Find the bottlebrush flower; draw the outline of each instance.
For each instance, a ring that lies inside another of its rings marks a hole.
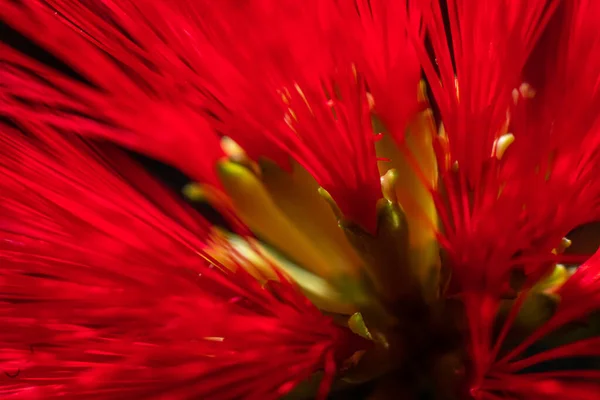
[[[208,255],[210,225],[183,206],[120,153],[104,152],[79,140],[60,137],[55,131],[29,122],[27,128],[36,138],[26,137],[14,129],[4,126],[1,137],[2,215],[2,304],[0,312],[3,327],[0,362],[5,373],[0,391],[3,398],[47,398],[68,397],[109,398],[122,397],[189,398],[199,395],[205,398],[277,398],[321,367],[328,381],[338,365],[353,354],[353,334],[323,315],[281,275],[262,284],[240,267],[244,259],[234,259],[230,253],[229,269]],[[123,169],[123,177],[112,171],[112,167]],[[269,379],[258,379],[266,373]]]
[[[325,397],[333,382],[346,385],[376,381],[372,398],[507,399],[595,399],[600,391],[600,251],[569,253],[570,233],[600,219],[600,77],[600,3],[589,0],[444,0],[232,0],[118,1],[22,0],[1,2],[0,19],[41,48],[35,59],[13,44],[1,44],[0,112],[7,122],[0,136],[0,225],[2,349],[2,395],[25,397],[278,398],[290,392]],[[107,140],[175,166],[194,179],[183,191],[191,200],[209,203],[225,217],[229,226],[217,228],[173,197],[126,156],[106,144]]]

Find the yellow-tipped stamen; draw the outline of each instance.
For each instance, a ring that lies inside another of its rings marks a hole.
[[[519,90],[521,96],[527,99],[531,99],[535,97],[536,93],[535,89],[528,83],[524,82],[520,85]]]
[[[398,172],[394,169],[390,169],[381,177],[381,181],[382,193],[385,199],[393,203],[397,204],[399,203],[398,198],[396,194],[396,188],[398,181]]]
[[[219,342],[223,342],[224,340],[224,338],[222,337],[205,337],[202,339],[209,341]]]
[[[230,159],[241,158],[246,158],[246,154],[244,150],[232,139],[228,137],[223,137],[221,140],[221,147],[224,152]]]
[[[429,101],[427,95],[427,84],[425,80],[420,80],[419,83],[417,93],[417,101],[420,103],[428,103]]]
[[[518,89],[513,89],[511,95],[512,93],[512,98],[514,105],[517,105],[520,97],[520,94]]]
[[[446,132],[444,127],[443,122],[440,122],[438,129],[438,133],[435,138],[443,150],[444,157],[444,161],[445,165],[439,167],[442,170],[449,170],[451,162],[451,155],[449,143],[449,139]]]
[[[223,151],[226,155],[229,160],[233,162],[244,166],[249,169],[258,176],[261,174],[260,169],[256,163],[248,157],[248,156],[241,146],[240,146],[232,139],[228,137],[223,137],[221,140],[221,147]]]
[[[564,253],[572,244],[572,241],[565,237],[563,237],[560,244],[556,248],[552,250],[552,253],[556,255]]]
[[[294,88],[301,97],[311,114],[313,113],[310,103],[307,99],[305,95],[300,86],[296,83],[294,84]],[[293,112],[293,110],[289,109],[290,112],[296,120],[296,117]]]
[[[456,99],[460,101],[460,95],[459,82],[457,77],[455,77],[454,81],[455,87]]]
[[[375,106],[374,98],[373,98],[372,94],[367,92],[366,97],[367,95],[367,101],[369,109],[372,112],[374,110]]]
[[[495,142],[493,154],[499,160],[501,160],[509,146],[514,142],[515,138],[512,133],[506,133],[508,134],[501,135]]]

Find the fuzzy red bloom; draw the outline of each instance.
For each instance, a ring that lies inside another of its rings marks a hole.
[[[421,10],[417,1],[407,0],[359,0],[355,2],[342,0],[337,2],[350,40],[347,46],[354,47],[348,50],[356,61],[360,70],[364,71],[369,87],[369,91],[373,96],[375,103],[375,111],[395,140],[402,141],[409,120],[423,107],[418,101],[418,88],[421,77],[421,67],[414,45],[415,41],[422,41],[422,31]]]
[[[419,48],[423,66],[440,111],[448,139],[451,162],[458,162],[468,184],[472,187],[481,183],[484,163],[488,158],[494,143],[507,121],[507,112],[512,101],[511,93],[521,82],[521,71],[537,39],[559,2],[551,0],[536,0],[527,2],[506,0],[486,0],[474,2],[466,0],[447,0],[447,6],[451,43],[447,39],[443,15],[438,1],[422,0],[424,20],[436,62],[435,67],[424,46]],[[446,166],[447,162],[441,162],[440,166]]]
[[[548,84],[549,95],[531,100],[520,82],[522,69],[535,40],[549,18],[556,2],[513,2],[491,1],[478,2],[478,7],[452,1],[449,6],[456,70],[456,80],[444,36],[440,11],[435,5],[427,18],[429,33],[440,57],[440,75],[443,86],[432,85],[432,90],[437,93],[447,136],[441,136],[435,144],[445,194],[435,196],[444,226],[443,243],[449,252],[462,290],[503,291],[512,271],[525,266],[525,272],[534,282],[556,258],[550,252],[570,230],[597,217],[600,186],[593,177],[593,167],[598,161],[597,149],[600,131],[596,127],[597,104],[589,99],[596,96],[597,75],[592,72],[600,70],[600,62],[585,41],[568,32],[571,41],[570,52],[579,46],[582,52],[578,61],[566,54],[559,54],[554,63],[557,72]],[[567,86],[563,80],[567,75],[557,74],[567,66],[582,63],[593,64],[588,73],[569,73],[568,78],[575,86]],[[563,108],[576,93],[563,93],[566,87],[579,88],[577,94],[586,98],[573,113],[564,113]],[[430,64],[424,63],[429,80],[437,79],[438,75]],[[506,59],[502,53],[516,50],[510,59],[517,65],[504,67]],[[544,113],[530,113],[529,104],[535,100]],[[514,144],[502,145],[503,135],[514,134]],[[585,7],[572,7],[582,13],[590,13],[589,22],[594,21],[594,13]],[[579,128],[577,115],[585,115],[588,120],[585,127]],[[496,19],[481,21],[489,12]],[[483,35],[487,39],[480,43],[477,38]],[[465,37],[460,35],[467,30],[472,33]],[[494,46],[494,51],[489,51],[489,42]],[[568,125],[574,117],[574,126]]]
[[[92,88],[66,80],[56,72],[25,59],[9,60],[19,70],[11,73],[5,94],[52,106],[52,110],[39,116],[56,126],[73,128],[84,134],[100,136],[170,162],[196,178],[204,178],[199,171],[212,171],[205,163],[212,163],[220,155],[212,129],[233,138],[255,159],[265,156],[286,167],[290,156],[300,162],[333,197],[346,215],[374,232],[376,222],[375,203],[381,196],[369,111],[363,79],[353,73],[351,59],[344,54],[334,54],[332,22],[320,14],[321,2],[306,2],[264,0],[247,3],[226,0],[217,4],[209,1],[151,1],[138,4],[128,1],[87,2],[56,0],[45,2],[29,0],[20,6],[9,3],[1,8],[0,17],[57,55],[96,87]],[[15,104],[5,112],[16,113],[19,105]],[[29,79],[20,78],[24,66]],[[42,76],[48,82],[40,83],[34,78]],[[57,112],[65,108],[72,113]],[[244,36],[243,44],[236,42]]]
[[[204,253],[209,225],[175,200],[139,168],[118,152],[103,150],[71,137],[65,137],[40,125],[27,122],[28,136],[6,126],[0,135],[0,279],[0,321],[4,328],[0,333],[0,369],[4,371],[0,392],[2,398],[110,398],[115,397],[171,399],[204,398],[278,398],[319,369],[326,370],[320,396],[324,396],[339,362],[352,354],[355,344],[350,332],[337,326],[314,307],[285,278],[262,285],[240,267],[233,273]]]
[[[376,135],[372,131],[370,114],[365,89],[365,84],[361,77],[355,77],[351,68],[338,72],[332,81],[313,82],[311,86],[299,86],[296,90],[289,93],[290,113],[287,117],[289,131],[285,137],[294,156],[315,178],[320,185],[328,191],[346,217],[361,224],[370,232],[375,233],[377,223],[376,202],[382,197],[374,145]],[[328,101],[326,93],[334,97]]]
[[[80,79],[73,77],[27,57],[2,44],[2,92],[4,99],[0,106],[0,113],[15,114],[40,120],[57,127],[108,140],[167,162],[181,169],[195,179],[215,184],[214,165],[217,159],[223,155],[219,145],[219,138],[209,125],[199,89],[199,79],[190,64],[198,61],[184,58],[187,54],[178,52],[184,44],[171,37],[165,37],[156,31],[164,21],[156,8],[146,6],[139,10],[130,2],[52,1],[44,2],[27,0],[19,4],[3,1],[0,10],[0,18],[6,21],[65,62]],[[154,26],[139,23],[146,18],[152,18]]]
[[[212,78],[211,94],[214,101],[208,104],[218,120],[215,125],[219,131],[231,137],[255,158],[266,155],[285,167],[285,160],[277,154],[277,150],[299,162],[333,198],[346,216],[374,233],[376,222],[376,202],[381,196],[374,143],[376,138],[372,130],[364,79],[356,70],[351,56],[342,50],[336,41],[340,39],[334,30],[339,29],[337,13],[328,14],[328,2],[312,1],[307,2],[262,0],[241,6],[237,2],[225,2],[205,8],[211,20],[205,14],[191,13],[197,26],[209,26],[214,31],[209,35],[201,33],[220,56],[211,60],[209,74]],[[245,38],[243,44],[235,45],[241,36]]]
[[[26,134],[8,126],[0,136],[0,321],[12,329],[0,333],[0,362],[9,383],[0,387],[0,394],[39,398],[70,397],[153,396],[159,398],[277,398],[316,371],[326,372],[319,396],[324,396],[337,367],[357,346],[351,334],[315,309],[283,275],[242,268],[253,254],[266,264],[280,263],[317,304],[351,315],[348,324],[381,346],[361,359],[365,370],[380,363],[387,383],[400,363],[410,363],[413,376],[435,377],[437,394],[459,389],[476,400],[596,398],[600,373],[590,369],[546,369],[550,360],[600,356],[600,339],[592,336],[555,344],[555,338],[600,310],[600,256],[565,254],[562,239],[579,226],[600,220],[600,29],[600,1],[590,0],[82,0],[0,0],[0,19],[66,63],[57,69],[1,44],[0,115],[17,122]],[[204,220],[178,203],[126,157],[87,139],[103,139],[172,164],[198,181],[224,185],[240,215],[265,243],[238,243],[238,236],[218,235]],[[396,166],[380,179],[373,126],[381,122],[400,146],[379,148]],[[343,216],[374,235],[367,235],[330,213],[315,191],[320,186],[330,194]],[[247,152],[220,164],[221,182],[213,175],[223,135],[229,150]],[[423,379],[402,379],[407,393],[424,391]],[[433,96],[429,104],[418,88],[422,72]],[[555,264],[582,264],[571,277]],[[285,168],[301,166],[287,174],[262,162],[265,158]],[[558,270],[565,273],[550,283],[541,280]],[[414,140],[403,144],[407,124]],[[531,318],[530,309],[545,311],[539,319]],[[387,204],[377,210],[384,186]]]
[[[469,324],[470,356],[474,372],[474,385],[478,398],[495,399],[505,392],[516,398],[560,398],[571,385],[553,382],[553,378],[567,378],[569,374],[537,376],[526,385],[527,376],[501,371],[502,379],[494,376],[494,362],[504,339],[531,286],[550,271],[556,261],[579,262],[586,258],[552,254],[563,237],[580,225],[597,220],[600,210],[600,186],[595,171],[599,162],[600,131],[598,127],[598,82],[600,59],[593,45],[600,37],[593,27],[599,19],[598,7],[586,1],[568,2],[561,17],[566,19],[558,47],[554,42],[547,46],[559,49],[545,61],[547,80],[537,88],[522,83],[523,70],[537,40],[558,6],[556,1],[515,2],[511,1],[447,1],[451,43],[447,43],[441,11],[436,1],[423,14],[438,64],[439,71],[428,61],[423,47],[424,68],[440,108],[445,131],[435,144],[444,192],[435,198],[444,228],[440,241],[448,252],[453,288],[464,301]],[[493,342],[492,334],[501,299],[522,290],[500,336]],[[597,259],[593,259],[561,289],[561,307],[566,309],[571,295],[565,293],[583,276],[588,276],[590,291],[595,292],[599,286],[591,270],[597,271]],[[590,342],[568,345],[546,357],[596,354],[597,339]],[[532,337],[539,339],[542,333],[582,317],[560,309],[550,323]],[[600,306],[594,296],[584,297],[589,303],[588,313]],[[581,386],[580,398],[591,398],[592,390]],[[479,391],[478,382],[485,379],[491,392]],[[514,276],[524,276],[525,280],[514,288]],[[569,377],[582,378],[587,374],[573,371]]]

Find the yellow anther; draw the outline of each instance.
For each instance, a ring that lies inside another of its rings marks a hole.
[[[513,102],[516,106],[517,105],[520,97],[520,94],[518,89],[513,89],[512,92],[512,96]]]
[[[380,178],[381,182],[382,191],[384,198],[393,203],[398,203],[398,198],[396,192],[396,184],[398,179],[398,175],[396,169],[390,169]]]
[[[294,132],[296,133],[296,130],[295,125],[298,121],[297,117],[294,111],[290,108],[288,108],[286,113],[284,115],[284,121],[289,128]]]
[[[572,243],[573,242],[565,237],[564,236],[561,240],[561,242],[558,247],[552,250],[552,253],[556,255],[556,254],[560,254],[564,253],[565,250],[571,246]]]
[[[515,140],[515,136],[511,133],[506,134],[502,135],[495,141],[495,150],[494,148],[495,157],[499,160],[501,160],[507,149]]]
[[[375,107],[375,102],[374,98],[372,94],[367,92],[366,95],[369,108],[370,111],[373,111]]]
[[[519,92],[520,92],[522,97],[528,99],[535,97],[536,93],[536,92],[531,85],[525,82],[521,84],[519,88]]]
[[[220,143],[222,149],[227,156],[232,159],[237,159],[241,158],[246,157],[246,153],[234,140],[228,137],[223,137]]]
[[[358,72],[355,64],[353,63],[352,62],[351,67],[352,73],[355,79],[358,78]]]
[[[244,149],[237,143],[232,139],[228,137],[223,137],[220,144],[223,151],[226,155],[229,160],[235,163],[243,165],[249,169],[258,176],[260,176],[260,170],[255,162],[249,158]]]
[[[459,83],[458,78],[455,77],[454,83],[455,85],[456,96],[457,100],[460,100],[460,96]]]
[[[425,80],[420,80],[418,88],[417,98],[419,103],[423,103],[428,101],[427,94],[427,85]]]
[[[284,90],[277,90],[277,92],[280,96],[284,104],[288,105],[288,107],[290,102],[289,97],[289,92],[286,87]]]
[[[208,341],[219,342],[223,342],[224,340],[224,338],[222,337],[204,337],[203,339]]]
[[[561,243],[560,248],[561,248],[563,252],[572,245],[572,241],[565,237],[564,236],[561,240]]]
[[[309,110],[311,110],[311,108],[309,103],[303,91],[300,86],[296,83],[295,82],[294,87],[305,103]]]

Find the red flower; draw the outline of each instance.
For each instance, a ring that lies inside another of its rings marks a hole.
[[[436,147],[445,194],[436,198],[444,228],[442,243],[447,249],[453,275],[453,285],[465,304],[470,334],[470,356],[474,371],[473,393],[476,398],[494,399],[509,396],[532,398],[563,398],[571,396],[571,385],[554,382],[553,378],[587,378],[595,373],[571,371],[563,374],[511,375],[534,363],[559,356],[595,355],[598,341],[593,339],[572,344],[515,363],[514,367],[498,372],[495,360],[506,336],[536,282],[554,268],[556,262],[576,262],[586,258],[560,255],[553,252],[563,237],[578,226],[597,220],[600,195],[600,184],[592,171],[599,162],[598,91],[599,58],[595,47],[588,45],[600,39],[593,27],[600,17],[600,8],[585,1],[569,2],[554,19],[564,19],[558,50],[545,59],[547,81],[538,84],[538,93],[522,81],[525,64],[536,42],[560,3],[555,1],[514,2],[508,1],[484,1],[478,2],[448,1],[452,48],[446,41],[441,11],[437,3],[433,3],[425,18],[439,67],[439,74],[422,50],[423,65],[430,82],[440,81],[440,85],[432,84],[432,90],[439,105],[445,130]],[[550,330],[585,317],[600,307],[594,292],[598,288],[596,259],[592,259],[559,289],[560,304],[555,316],[524,343],[532,344]],[[502,299],[518,293],[500,336],[492,334]],[[586,298],[589,308],[582,306],[580,315],[565,311],[573,297]],[[588,296],[571,292],[585,275]],[[593,389],[581,386],[576,398],[592,398]],[[510,353],[513,358],[528,346],[523,344]],[[515,285],[516,276],[522,276],[521,282]],[[555,41],[546,45],[556,48]]]
[[[326,370],[319,395],[323,398],[339,365],[361,346],[343,325],[373,342],[356,367],[344,372],[353,380],[382,379],[375,396],[421,396],[423,392],[483,399],[595,398],[600,377],[592,368],[554,369],[546,364],[554,359],[600,357],[597,332],[577,336],[575,324],[591,320],[600,308],[600,254],[569,254],[567,237],[577,228],[600,220],[600,29],[600,2],[592,0],[200,0],[146,1],[4,0],[0,18],[57,58],[41,62],[1,44],[0,113],[26,133],[7,127],[1,137],[0,258],[3,262],[1,319],[15,328],[3,335],[6,370],[22,371],[23,378],[6,385],[5,394],[41,390],[40,397],[134,395],[275,398],[319,370]],[[170,163],[200,183],[187,191],[218,208],[235,228],[220,231],[180,204],[124,156],[97,143],[103,139]],[[336,315],[336,325],[315,307]]]
[[[346,43],[342,40],[336,45],[348,45],[347,51],[357,60],[359,70],[363,71],[368,82],[370,92],[376,101],[374,105],[375,112],[396,141],[402,142],[408,124],[419,109],[424,108],[424,104],[420,104],[417,97],[421,75],[421,68],[414,45],[420,42],[423,34],[421,8],[417,1],[373,0],[359,0],[355,2],[342,0],[335,2],[344,21],[346,33],[351,39]]]
[[[192,89],[194,82],[190,80],[192,75],[185,63],[163,42],[149,32],[149,27],[125,18],[121,23],[140,28],[139,34],[148,38],[147,48],[137,45],[111,24],[108,7],[99,2],[49,2],[53,8],[38,1],[25,1],[26,8],[13,3],[2,4],[2,17],[12,22],[28,36],[33,37],[68,64],[80,79],[73,79],[44,64],[29,59],[2,44],[4,65],[5,94],[18,96],[20,102],[2,105],[5,112],[23,114],[28,111],[21,106],[23,100],[37,105],[34,118],[62,128],[73,130],[86,135],[107,139],[175,165],[195,178],[214,183],[214,164],[221,155],[218,138],[201,112],[201,96]],[[80,33],[86,31],[88,35],[72,34],[78,24]],[[61,15],[72,19],[68,25]],[[37,79],[30,79],[33,72]]]
[[[44,83],[23,78],[23,70],[11,71],[7,92],[53,107],[52,113],[37,116],[57,126],[75,129],[83,134],[103,137],[174,164],[195,178],[205,181],[211,178],[210,167],[220,154],[212,129],[236,139],[254,159],[264,156],[286,167],[292,154],[333,197],[349,218],[375,231],[375,203],[381,197],[372,132],[363,78],[354,75],[350,59],[339,59],[326,32],[314,19],[313,9],[319,8],[319,1],[307,7],[286,0],[285,6],[274,0],[262,0],[249,5],[228,1],[218,3],[177,1],[171,6],[159,1],[144,2],[138,5],[128,2],[77,2],[49,1],[47,6],[37,1],[26,1],[27,8],[7,3],[1,14],[19,29],[62,58],[94,87],[69,80],[54,70],[18,56],[7,48],[8,57],[45,78]],[[243,46],[230,45],[241,36],[247,38]],[[332,75],[330,66],[335,62],[340,62],[340,70]],[[281,13],[264,12],[276,6]],[[338,120],[333,115],[345,116]]]
[[[326,370],[320,397],[326,392],[338,364],[350,356],[358,344],[348,331],[334,324],[303,297],[285,277],[264,286],[241,267],[232,272],[207,254],[209,225],[177,201],[120,152],[106,151],[70,136],[64,137],[36,123],[25,123],[29,137],[5,125],[0,136],[0,243],[1,271],[0,320],[3,328],[0,338],[0,367],[5,373],[0,390],[3,398],[112,398],[119,397],[170,398],[278,398],[320,368]]]

